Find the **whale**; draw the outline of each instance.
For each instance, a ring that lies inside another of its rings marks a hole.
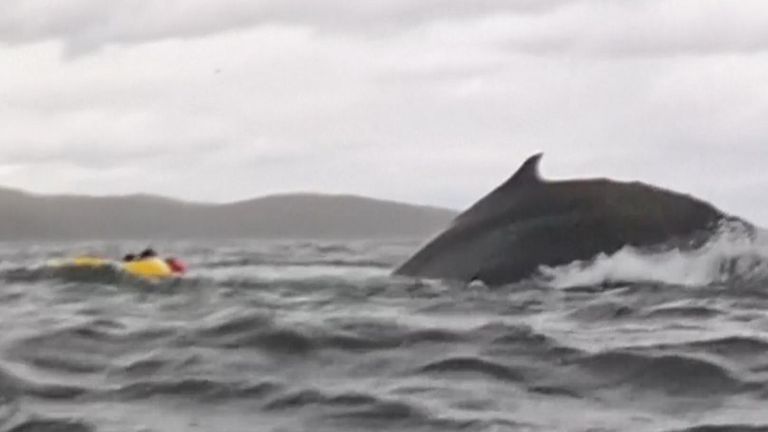
[[[543,154],[539,153],[529,157],[510,178],[455,218],[447,228],[394,270],[395,275],[429,279],[439,279],[469,282],[479,281],[489,285],[502,285],[529,279],[538,274],[542,266],[555,267],[579,261],[588,261],[602,254],[612,254],[627,246],[639,248],[695,248],[705,244],[727,221],[737,221],[749,227],[747,222],[723,212],[707,202],[687,195],[640,182],[625,182],[601,178],[549,181],[541,177],[539,167]]]

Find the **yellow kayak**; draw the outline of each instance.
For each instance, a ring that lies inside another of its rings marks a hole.
[[[48,261],[46,265],[50,267],[61,268],[100,268],[113,265],[113,261],[101,258],[90,256],[81,256],[70,259],[59,259]]]
[[[153,279],[173,277],[177,276],[170,267],[163,259],[157,258],[150,258],[127,262],[119,262],[102,258],[87,256],[81,256],[73,259],[53,262],[49,263],[52,267],[63,268],[76,268],[99,269],[107,267],[111,267],[122,271],[133,276]]]
[[[163,278],[176,276],[168,264],[163,259],[157,258],[148,258],[135,261],[127,262],[122,263],[122,269],[127,273],[135,276],[153,278]]]
[[[89,256],[82,256],[74,258],[71,262],[67,263],[62,263],[63,266],[86,267],[97,267],[108,266],[112,264],[112,261],[101,258]]]

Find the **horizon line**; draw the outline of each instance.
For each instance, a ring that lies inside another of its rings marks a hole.
[[[247,198],[218,202],[193,200],[146,192],[135,192],[119,194],[96,194],[65,192],[61,193],[54,193],[33,191],[21,188],[0,185],[0,191],[12,192],[37,198],[74,198],[97,199],[124,198],[146,198],[174,202],[173,203],[203,206],[222,206],[242,204],[248,202],[272,198],[309,196],[333,198],[355,198],[389,203],[457,212],[461,211],[460,209],[430,204],[417,203],[377,197],[353,193],[312,191],[302,190],[268,193]]]

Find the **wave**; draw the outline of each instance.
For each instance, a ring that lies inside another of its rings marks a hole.
[[[736,424],[703,424],[684,429],[679,429],[669,432],[768,432],[768,425],[758,425]]]
[[[87,389],[81,387],[38,382],[13,374],[10,371],[0,368],[0,408],[5,404],[14,403],[22,396],[27,396],[49,400],[66,400],[76,398],[88,393]]]
[[[384,401],[365,408],[325,416],[336,421],[342,421],[369,430],[373,428],[392,427],[401,430],[408,428],[420,429],[425,428],[432,430],[457,430],[461,431],[472,430],[483,430],[478,428],[482,422],[474,419],[463,420],[435,417],[426,411],[408,403],[397,401]]]
[[[707,398],[719,395],[726,395],[751,390],[757,390],[762,386],[742,379],[726,367],[712,360],[696,357],[677,354],[651,355],[628,351],[607,351],[583,357],[572,362],[580,370],[588,373],[593,385],[599,388],[612,387],[626,387],[632,390],[644,390],[660,392],[670,395]]]
[[[768,341],[761,338],[744,336],[729,336],[725,337],[699,341],[695,341],[682,344],[668,345],[660,345],[657,347],[671,347],[679,349],[688,348],[700,349],[715,354],[728,357],[742,356],[758,356],[762,357],[768,353]]]
[[[264,405],[263,409],[267,411],[295,411],[307,409],[322,410],[323,414],[319,420],[335,424],[340,423],[346,426],[355,426],[362,430],[378,430],[382,428],[412,429],[427,428],[431,430],[483,430],[475,428],[482,423],[490,423],[474,419],[464,420],[436,417],[426,410],[408,401],[385,398],[357,392],[344,392],[335,394],[314,389],[303,389],[278,396]]]
[[[392,267],[392,263],[370,259],[342,259],[338,258],[328,259],[302,259],[276,260],[272,257],[265,256],[258,258],[239,258],[225,259],[201,263],[200,267],[205,268],[234,268],[241,267],[262,266],[266,265],[274,267],[305,267],[322,266],[345,267],[361,267],[384,268],[388,269]]]
[[[471,339],[475,340],[485,333],[489,333],[490,339],[486,349],[482,352],[492,355],[510,358],[524,356],[528,358],[532,357],[539,361],[552,360],[559,361],[583,354],[581,350],[563,344],[551,337],[537,331],[527,325],[508,325],[492,324],[479,327],[473,331]]]
[[[555,267],[542,266],[536,279],[552,287],[561,288],[584,286],[599,286],[638,282],[645,283],[659,283],[671,285],[694,286],[740,282],[745,283],[768,280],[768,232],[762,230],[748,231],[740,223],[732,222],[722,225],[708,242],[695,249],[682,249],[677,247],[660,251],[626,246],[612,255],[602,254],[589,261],[577,261],[566,265]]]
[[[120,362],[115,368],[111,369],[111,373],[116,376],[121,376],[131,379],[142,379],[151,377],[155,377],[167,372],[174,372],[199,366],[205,362],[204,358],[201,355],[192,353],[181,353],[174,351],[159,351],[140,358],[132,358],[127,361]]]
[[[422,344],[436,344],[466,340],[462,334],[442,329],[414,329],[375,322],[355,323],[331,323],[326,327],[314,327],[277,322],[269,313],[252,313],[237,317],[228,317],[222,322],[217,322],[196,330],[183,343],[231,349],[249,348],[262,350],[270,353],[305,356],[312,352],[322,350],[336,350],[362,352],[389,349],[407,348]]]
[[[727,336],[704,340],[697,340],[685,342],[648,345],[640,348],[635,348],[636,351],[663,355],[682,353],[710,359],[724,360],[730,366],[749,374],[760,374],[768,371],[768,363],[765,359],[768,354],[768,342],[763,338],[737,335],[739,336]]]
[[[7,430],[9,432],[90,432],[95,430],[95,428],[88,424],[77,420],[63,419],[50,419],[41,418],[37,419],[30,419],[18,424]]]
[[[337,395],[330,395],[315,389],[306,389],[283,394],[277,397],[268,402],[264,407],[265,410],[277,410],[298,409],[309,406],[317,405],[346,407],[375,404],[379,400],[375,397],[370,395],[358,393],[344,393]]]
[[[254,384],[245,384],[241,382],[224,382],[202,378],[184,378],[186,379],[147,381],[134,382],[112,391],[107,395],[129,400],[142,400],[154,397],[177,397],[187,400],[191,399],[201,402],[216,402],[237,399],[251,399],[263,397],[280,389],[281,385],[271,382],[262,382]]]
[[[648,318],[678,319],[683,318],[705,319],[725,315],[727,311],[714,307],[691,305],[681,305],[679,306],[661,306],[653,308],[643,313],[643,317]]]
[[[56,279],[73,282],[87,282],[111,284],[117,283],[120,279],[121,274],[115,269],[107,266],[98,268],[58,268],[46,266],[39,266],[35,267],[18,267],[10,268],[0,272],[0,277],[4,281],[10,283],[25,283]]]
[[[35,368],[55,372],[71,374],[88,374],[102,372],[109,369],[116,357],[131,352],[137,344],[147,347],[164,344],[175,334],[173,330],[161,328],[128,331],[118,324],[108,320],[93,320],[86,323],[60,329],[43,334],[25,337],[12,342],[9,351],[10,358]]]
[[[492,361],[476,357],[454,357],[427,364],[418,369],[419,373],[438,374],[462,374],[467,373],[483,375],[497,380],[511,382],[520,382],[524,381],[524,375],[519,371]]]

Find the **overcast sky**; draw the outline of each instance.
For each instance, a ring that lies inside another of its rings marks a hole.
[[[532,153],[544,150],[543,173],[548,178],[595,177],[642,180],[700,196],[727,210],[768,226],[768,47],[768,3],[764,0],[594,0],[4,0],[0,20],[0,184],[40,192],[101,194],[147,192],[200,201],[228,201],[277,192],[312,191],[354,194],[464,208],[510,175]]]

